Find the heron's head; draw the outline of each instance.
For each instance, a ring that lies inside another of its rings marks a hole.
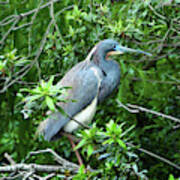
[[[96,46],[96,52],[101,54],[102,56],[107,57],[107,56],[121,54],[130,52],[137,53],[141,53],[146,55],[151,56],[151,54],[140,50],[137,50],[121,46],[117,41],[110,39],[105,39],[107,40],[100,41]]]

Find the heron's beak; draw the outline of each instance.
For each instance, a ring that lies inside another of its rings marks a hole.
[[[152,54],[141,50],[137,50],[125,47],[119,45],[119,46],[116,47],[115,51],[112,51],[107,54],[109,55],[113,55],[126,53],[130,52],[137,53],[146,54],[144,55],[152,56]]]

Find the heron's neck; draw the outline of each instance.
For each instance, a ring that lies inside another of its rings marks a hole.
[[[106,75],[109,67],[108,64],[107,60],[105,58],[106,55],[102,53],[95,53],[93,57],[93,61],[102,71],[104,75]]]
[[[105,58],[105,54],[101,52],[100,52],[97,50],[94,54],[92,59],[95,64],[99,66],[102,66],[100,65],[104,64],[105,60],[106,62]]]

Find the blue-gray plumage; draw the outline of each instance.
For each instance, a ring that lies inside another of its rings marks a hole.
[[[113,92],[113,90],[117,88],[120,82],[120,68],[118,63],[112,60],[108,60],[104,62],[103,73],[104,74],[101,84],[98,96],[98,100],[99,104],[101,102],[108,96]]]
[[[65,132],[72,132],[81,125],[74,121],[69,117],[72,117],[78,121],[84,123],[89,123],[92,119],[95,113],[96,109],[97,103],[102,102],[107,96],[111,94],[113,90],[117,88],[120,82],[120,69],[118,63],[112,60],[106,60],[107,55],[117,54],[121,54],[124,52],[136,52],[143,53],[149,55],[148,53],[141,51],[135,50],[120,46],[117,42],[113,40],[108,39],[100,42],[94,47],[86,59],[75,66],[68,72],[65,75],[62,79],[58,84],[59,87],[64,87],[68,86],[72,88],[68,90],[68,96],[64,98],[76,100],[75,102],[69,101],[66,103],[61,102],[60,105],[68,116],[65,116],[59,112],[52,113],[47,119],[40,124],[39,128],[39,132],[44,135],[45,140],[52,140],[62,128]]]
[[[96,66],[93,62],[89,62],[83,61],[70,70],[59,83],[59,87],[70,87],[72,88],[68,90],[68,97],[65,98],[72,100],[75,100],[75,102],[70,101],[66,103],[61,102],[59,104],[67,114],[71,117],[73,117],[93,101],[93,99],[97,96],[99,87],[98,86],[98,79],[94,73],[92,67],[96,68],[99,74],[99,75],[101,79],[102,74],[100,70]],[[59,112],[58,112],[51,114],[48,119],[41,123],[40,128],[39,130],[43,133],[45,140],[49,140],[61,130],[61,128],[65,126],[68,121],[70,121],[69,117],[65,116]]]

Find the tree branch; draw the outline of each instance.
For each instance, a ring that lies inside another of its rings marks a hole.
[[[67,170],[71,172],[77,173],[78,171],[78,169],[68,167],[68,168],[63,167],[65,166],[49,165],[45,165],[31,164],[27,164],[22,163],[18,164],[5,166],[0,166],[0,172],[9,172],[26,171],[30,171],[34,170],[34,172],[65,172]]]
[[[146,112],[157,115],[158,116],[160,116],[164,118],[169,119],[176,122],[180,123],[180,119],[177,118],[169,115],[166,115],[162,113],[147,109],[143,107],[135,105],[129,104],[126,105],[129,106],[131,108],[137,109],[141,111]]]
[[[134,147],[139,151],[149,155],[150,156],[160,160],[167,164],[169,164],[171,166],[175,167],[176,169],[180,170],[180,166],[179,166],[176,164],[163,157],[156,154],[152,152],[142,148],[138,148],[134,145],[130,143],[126,143],[128,146],[133,147]]]
[[[61,165],[65,168],[75,169],[75,170],[79,169],[79,166],[74,163],[70,162],[63,158],[59,156],[56,152],[51,149],[48,148],[48,149],[36,151],[33,151],[29,153],[23,162],[24,162],[31,156],[40,154],[44,153],[48,153],[52,154],[55,160]]]
[[[117,102],[119,106],[119,107],[123,107],[123,108],[132,113],[132,112],[135,113],[139,113],[141,111],[146,112],[157,115],[158,116],[168,119],[172,120],[172,121],[180,123],[180,119],[177,118],[169,115],[166,115],[162,113],[151,110],[148,109],[137,105],[130,104],[128,103],[125,107],[124,103],[123,105],[118,99]],[[129,108],[133,108],[134,109],[129,109]]]
[[[0,26],[4,26],[9,24],[15,20],[16,19],[23,18],[32,14],[36,12],[38,10],[36,9],[40,9],[40,10],[45,8],[51,4],[51,1],[47,3],[39,7],[39,8],[36,8],[25,13],[22,13],[18,15],[11,15],[5,18],[0,22]],[[51,0],[55,3],[59,1],[61,0],[59,0]]]
[[[30,70],[37,61],[41,54],[47,38],[47,36],[49,33],[51,25],[54,23],[54,19],[51,19],[51,20],[47,28],[43,38],[41,41],[40,47],[37,51],[35,59],[30,63],[32,64],[27,64],[29,65],[23,67],[17,74],[16,72],[14,79],[8,83],[7,81],[6,83],[2,89],[1,91],[0,89],[0,93],[4,93],[6,90],[20,79],[24,77]],[[56,15],[56,17],[58,16],[65,11],[73,8],[74,6],[72,5],[67,7],[66,7],[59,11]],[[38,65],[37,68],[38,66],[38,71],[40,74],[40,69]],[[48,5],[50,5],[51,2],[50,1]],[[53,2],[55,2],[59,1],[57,0],[55,1]],[[22,73],[21,75],[19,74]],[[35,10],[37,10],[36,8]]]

